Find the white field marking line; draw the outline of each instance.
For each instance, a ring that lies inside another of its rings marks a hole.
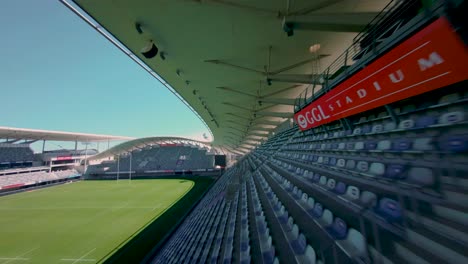
[[[97,260],[95,259],[73,259],[63,258],[65,259],[61,259],[61,261],[76,261],[78,260],[80,262],[94,262]]]
[[[72,264],[74,264],[78,262],[82,262],[82,261],[84,262],[95,261],[95,259],[85,259],[85,257],[92,253],[97,248],[93,248],[93,249],[89,251],[85,254],[83,255],[79,258],[78,259],[66,258],[61,259],[61,261],[73,261]]]
[[[331,97],[326,100],[326,102],[327,102],[344,92],[345,92],[355,86],[366,80],[385,69],[399,61],[411,54],[430,43],[432,41],[428,41],[426,42],[414,49],[408,52],[407,53],[396,60],[390,63],[371,74],[369,75],[365,78],[359,81],[347,88]]]
[[[0,260],[28,260],[31,258],[23,258],[21,257],[17,258],[19,257],[14,258],[2,257],[0,257]]]
[[[2,263],[2,264],[6,264],[16,260],[20,260],[26,255],[32,252],[33,251],[38,249],[40,247],[35,247],[37,248],[33,248],[29,250],[24,253],[17,256],[15,258],[11,258],[7,260],[8,261]]]
[[[44,207],[24,208],[4,208],[0,207],[0,211],[2,210],[6,211],[9,210],[13,211],[17,211],[28,210],[26,211],[33,210],[60,210],[67,209],[71,210],[82,209],[120,209],[124,208],[133,209],[151,209],[154,207],[146,206],[134,206],[130,207],[119,205],[121,206],[105,207]]]

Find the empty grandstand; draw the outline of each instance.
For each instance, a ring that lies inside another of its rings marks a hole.
[[[216,166],[215,161],[215,156],[225,156],[221,151],[211,147],[207,142],[202,142],[189,139],[174,137],[152,137],[150,138],[143,138],[125,142],[90,158],[91,163],[97,163],[88,167],[87,174],[95,176],[125,174],[153,175],[158,174],[172,175],[176,173],[181,173],[212,172],[216,169],[221,169],[221,166]]]
[[[21,190],[32,187],[43,186],[52,183],[66,182],[67,180],[79,178],[84,171],[89,158],[99,153],[96,149],[78,149],[78,142],[83,141],[86,143],[103,141],[107,143],[111,140],[126,140],[132,138],[102,135],[39,130],[5,127],[0,127],[0,137],[3,141],[0,145],[0,194],[7,194],[13,191]],[[75,149],[44,149],[47,141],[57,142],[58,141],[68,141],[75,143]],[[42,151],[35,153],[30,145],[38,141],[42,141]]]
[[[81,186],[101,183],[106,187],[94,189],[92,198],[103,204],[95,213],[104,215],[102,226],[124,226],[133,211],[150,219],[118,242],[116,248],[103,250],[97,242],[83,250],[79,258],[58,258],[58,253],[53,251],[54,260],[114,263],[344,263],[468,263],[468,117],[468,70],[467,0],[386,0],[364,1],[345,0],[297,1],[122,1],[59,0],[66,6],[163,84],[194,112],[213,134],[213,143],[173,137],[158,137],[130,140],[89,157],[82,162],[88,181],[80,182]],[[32,171],[19,175],[0,175],[1,184],[13,185],[17,182],[63,179],[75,174],[75,170],[51,171],[51,161],[48,171]],[[24,146],[8,149],[8,141],[4,148],[8,168],[28,166],[31,152]],[[91,207],[84,188],[80,197],[89,203],[72,202],[79,209]],[[132,177],[161,179],[155,180],[120,181]],[[191,190],[186,187],[193,180],[195,184]],[[94,236],[99,230],[86,230]],[[177,195],[172,195],[171,188],[177,189]],[[117,229],[108,231],[114,236]]]

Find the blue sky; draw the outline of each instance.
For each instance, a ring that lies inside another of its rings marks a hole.
[[[0,10],[0,31],[2,35],[0,43],[0,88],[1,108],[0,126],[118,135],[137,137],[168,135],[200,138],[203,133],[209,134],[202,122],[181,102],[161,84],[57,0],[11,0],[2,2]],[[183,122],[174,122],[175,118]]]

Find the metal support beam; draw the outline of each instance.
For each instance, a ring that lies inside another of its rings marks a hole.
[[[277,122],[265,120],[257,120],[259,121],[254,121],[254,125],[268,125],[275,126],[275,127],[283,123],[284,122]]]
[[[250,121],[253,120],[249,117],[242,116],[232,113],[226,113],[226,115],[232,116],[242,119]]]
[[[249,142],[243,142],[242,145],[245,145],[255,147],[253,148],[257,147],[257,145]]]
[[[227,102],[223,102],[222,104],[233,107],[243,110],[250,112],[254,111],[253,110],[253,109],[248,108],[244,107],[234,104]]]
[[[279,74],[277,75],[269,76],[267,79],[267,83],[271,85],[271,82],[278,82],[295,83],[310,84],[321,85],[321,83],[317,79],[321,76],[317,74]]]
[[[297,99],[279,98],[263,98],[258,100],[260,104],[261,103],[271,103],[283,105],[295,105],[295,100]]]
[[[38,141],[40,140],[28,140],[30,141],[25,140],[22,144],[31,144]]]
[[[247,97],[254,98],[254,99],[258,97],[257,96],[252,94],[247,93],[242,91],[240,91],[236,89],[228,87],[223,87],[223,86],[221,87],[217,87],[215,88],[230,92],[239,94],[243,95]]]
[[[244,134],[245,134],[249,131],[239,129],[235,127],[229,126],[227,128],[235,130]]]
[[[236,148],[242,150],[246,153],[251,151],[252,150],[247,148],[240,146]]]
[[[291,118],[293,117],[293,113],[281,112],[257,112],[256,114],[260,116],[269,116],[274,117],[287,118]]]
[[[267,138],[268,136],[268,134],[253,133],[249,133],[248,136],[254,136],[262,138]]]
[[[263,135],[267,135],[269,132],[274,131],[274,128],[253,128],[249,130],[249,135],[250,134],[251,134],[250,132],[252,132]]]
[[[240,145],[239,148],[241,148],[249,150],[249,151],[255,148],[255,147],[248,145],[244,143]]]
[[[22,139],[13,139],[9,140],[11,139],[6,139],[6,141],[2,143],[6,143],[11,144],[19,141]]]

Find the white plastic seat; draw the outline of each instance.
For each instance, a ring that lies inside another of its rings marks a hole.
[[[348,186],[345,194],[344,195],[347,199],[352,200],[356,200],[360,198],[360,189],[355,186]]]
[[[319,218],[318,222],[323,226],[328,226],[332,224],[333,222],[333,214],[330,210],[326,209],[325,209],[322,214],[321,218]]]
[[[353,258],[358,258],[365,261],[368,259],[367,243],[363,235],[358,231],[352,228],[350,228],[347,236],[346,238],[347,239],[337,242],[341,244],[349,256]]]

